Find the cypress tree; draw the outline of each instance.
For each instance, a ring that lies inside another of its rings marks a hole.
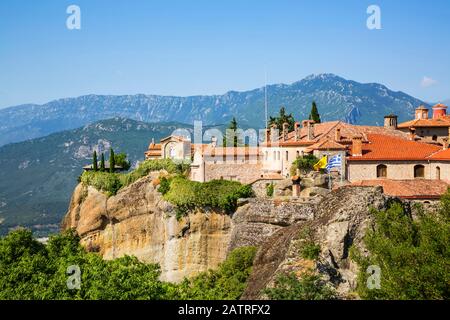
[[[102,153],[101,156],[100,167],[100,171],[103,172],[105,171],[105,164],[104,153]]]
[[[317,123],[321,123],[320,114],[319,114],[317,106],[315,101],[313,101],[312,104],[311,112],[309,118],[310,120],[314,120],[316,124]]]
[[[113,149],[111,147],[110,152],[110,159],[109,163],[110,167],[110,173],[114,173],[115,171],[115,157]]]
[[[98,166],[97,153],[98,152],[94,151],[93,156],[93,166],[92,168],[94,172],[98,171]]]

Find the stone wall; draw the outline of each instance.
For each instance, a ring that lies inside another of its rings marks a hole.
[[[399,161],[393,162],[386,161],[382,162],[354,161],[348,164],[348,180],[352,182],[364,180],[373,180],[377,179],[377,166],[382,164],[387,166],[387,179],[398,180],[409,180],[414,179],[414,167],[420,164],[425,166],[425,179],[437,179],[437,167],[440,167],[440,179],[445,180],[450,179],[450,164],[435,162],[437,163]]]
[[[206,181],[223,179],[228,180],[238,181],[245,184],[252,182],[261,177],[262,173],[261,164],[237,163],[230,163],[225,163],[216,164],[206,163],[205,166],[205,173]]]

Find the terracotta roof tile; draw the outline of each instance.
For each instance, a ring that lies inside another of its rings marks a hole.
[[[359,181],[352,184],[354,186],[379,186],[383,187],[384,193],[388,195],[406,199],[438,199],[450,188],[449,181],[439,180],[427,180],[423,179],[407,180],[397,180],[381,179],[379,180],[369,180]]]
[[[439,146],[413,141],[403,139],[391,136],[374,134],[368,134],[369,143],[363,143],[363,156],[349,157],[349,161],[380,160],[386,161],[393,160],[427,160],[427,158],[442,149]]]

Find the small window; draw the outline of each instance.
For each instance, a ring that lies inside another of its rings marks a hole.
[[[290,160],[289,159],[289,153],[290,152],[286,151],[286,161]]]
[[[377,168],[377,178],[387,178],[387,166],[385,165],[378,165]]]
[[[440,180],[441,178],[441,171],[440,167],[436,167],[436,180]]]
[[[300,151],[297,150],[296,152],[296,156],[297,158],[300,157]]]
[[[414,177],[417,178],[424,178],[425,176],[425,167],[422,165],[416,165],[414,168]]]
[[[438,139],[437,135],[433,135],[432,139],[433,141],[437,141],[437,137]]]

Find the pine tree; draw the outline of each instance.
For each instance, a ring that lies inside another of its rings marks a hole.
[[[109,163],[110,167],[110,173],[114,173],[115,171],[115,157],[114,152],[112,148],[110,148],[110,159]]]
[[[318,111],[317,105],[315,101],[313,101],[312,104],[311,112],[309,118],[310,120],[314,120],[316,124],[317,123],[321,123],[320,115]]]
[[[295,130],[294,129],[295,121],[293,115],[291,114],[287,114],[284,106],[283,105],[280,109],[278,117],[270,117],[269,122],[269,127],[275,124],[280,132],[281,132],[284,123],[288,123],[289,125],[289,131]]]
[[[104,153],[102,153],[101,156],[100,167],[100,171],[103,172],[105,171],[105,164]]]
[[[235,117],[233,117],[233,118],[230,122],[230,124],[227,130],[229,133],[230,129],[233,133],[234,131],[234,136],[233,140],[234,147],[237,147],[239,143],[238,142],[238,138],[236,135],[236,130],[238,129],[238,125],[237,121]],[[225,136],[223,139],[223,146],[227,146],[227,140],[228,138],[225,134]]]
[[[98,152],[94,151],[93,156],[93,166],[92,168],[94,172],[98,171],[98,166],[97,153]]]

